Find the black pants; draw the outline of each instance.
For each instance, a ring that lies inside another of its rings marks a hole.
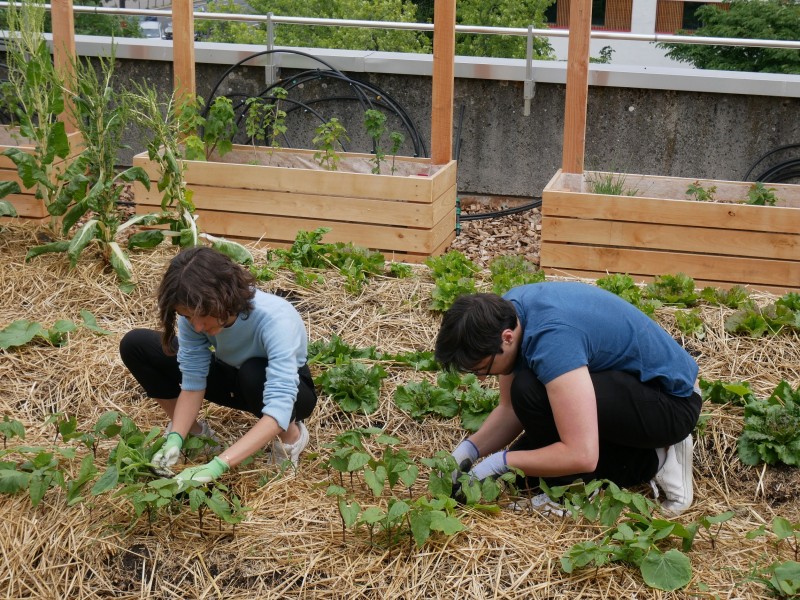
[[[595,471],[562,477],[545,478],[549,485],[563,485],[575,480],[608,479],[622,487],[635,485],[651,480],[658,468],[658,460],[655,450],[677,443],[692,432],[699,418],[702,401],[697,392],[686,398],[676,397],[666,393],[653,383],[642,383],[634,376],[624,372],[608,371],[590,374],[596,395],[599,438],[599,460]],[[524,433],[509,450],[524,450],[540,448],[560,441],[545,387],[528,368],[515,374],[511,390],[511,399],[514,411],[524,427]],[[580,419],[581,415],[576,414],[573,418]]]
[[[120,342],[120,354],[123,362],[151,398],[170,400],[178,397],[182,378],[176,356],[169,356],[163,352],[160,333],[147,329],[136,329],[127,333]],[[266,379],[266,369],[268,362],[266,358],[251,358],[244,362],[239,369],[212,358],[207,379],[205,398],[214,403],[250,413],[260,418],[263,414],[263,392]],[[304,365],[298,371],[300,379],[291,421],[302,421],[312,413],[317,401],[313,380],[308,366]],[[177,339],[174,346],[177,351]]]

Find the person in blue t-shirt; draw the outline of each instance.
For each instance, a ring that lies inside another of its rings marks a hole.
[[[311,374],[307,365],[307,334],[302,319],[293,306],[283,298],[256,289],[254,276],[219,252],[207,247],[194,247],[181,252],[171,260],[158,289],[158,309],[162,332],[137,328],[124,336],[120,344],[121,359],[145,391],[163,410],[170,419],[166,440],[152,460],[158,471],[167,472],[177,462],[187,436],[193,434],[212,439],[215,451],[220,448],[214,433],[205,421],[197,418],[204,400],[254,414],[259,419],[246,434],[206,464],[185,469],[177,475],[180,483],[190,479],[204,484],[214,480],[272,441],[270,461],[280,464],[287,460],[296,465],[310,438],[303,422],[313,411],[317,398]]]
[[[452,454],[460,468],[478,479],[500,475],[511,466],[534,478],[541,477],[552,484],[577,480],[607,479],[625,487],[653,480],[665,493],[664,509],[676,515],[689,507],[693,498],[691,433],[699,418],[701,400],[696,383],[699,368],[694,360],[664,329],[631,304],[596,286],[574,282],[545,282],[516,287],[502,297],[490,293],[461,296],[444,315],[436,342],[435,355],[442,367],[484,376],[499,375],[500,402],[477,432],[460,443]]]

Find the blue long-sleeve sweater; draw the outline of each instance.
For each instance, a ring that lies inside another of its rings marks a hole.
[[[277,296],[256,290],[252,310],[246,319],[240,314],[234,323],[214,336],[196,332],[186,317],[178,316],[178,334],[179,348],[177,357],[182,375],[182,389],[189,391],[204,390],[213,350],[218,360],[238,368],[249,358],[260,357],[267,358],[266,381],[264,388],[262,414],[272,416],[284,431],[288,428],[298,389],[299,378],[297,370],[307,362],[307,334],[301,317],[289,302]]]

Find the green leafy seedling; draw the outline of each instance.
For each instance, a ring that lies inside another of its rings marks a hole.
[[[314,154],[314,158],[320,165],[323,168],[330,171],[336,171],[341,158],[337,151],[337,146],[342,147],[342,141],[349,141],[345,128],[335,116],[327,122],[323,123],[316,127],[315,132],[315,136],[312,140],[312,143],[317,150]]]
[[[345,412],[361,412],[366,415],[377,411],[381,382],[388,374],[381,365],[368,366],[358,362],[349,362],[344,364],[334,366],[328,369],[317,378],[316,383],[321,386],[322,391],[332,397]]]
[[[692,337],[698,340],[704,340],[706,333],[705,325],[697,309],[684,311],[680,310],[675,312],[676,325],[679,331],[688,337]]]
[[[386,116],[383,112],[373,109],[366,109],[365,114],[364,125],[368,135],[372,138],[374,155],[372,173],[375,174],[380,174],[381,170],[381,164],[385,157],[385,152],[381,146],[381,139],[385,131]]]
[[[698,181],[696,181],[689,185],[686,191],[686,196],[693,196],[695,201],[710,202],[714,201],[717,188],[713,185],[706,188]]]
[[[398,153],[405,139],[404,135],[398,132],[392,132],[390,135],[390,140],[392,143],[390,152],[392,156],[391,173],[393,176],[396,170],[395,163]]]
[[[435,414],[445,418],[451,418],[458,414],[459,404],[452,392],[433,385],[427,379],[419,382],[414,382],[398,386],[394,394],[394,400],[397,406],[416,420],[422,420],[427,414]]]
[[[777,199],[775,193],[775,188],[768,188],[761,182],[756,182],[750,187],[748,191],[746,203],[750,205],[767,206],[775,206]]]

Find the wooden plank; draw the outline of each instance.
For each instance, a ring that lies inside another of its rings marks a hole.
[[[434,0],[434,18],[431,125],[431,155],[433,164],[448,164],[452,158],[454,78],[456,0]]]
[[[321,194],[317,195],[283,192],[267,192],[243,189],[197,186],[191,188],[194,193],[192,200],[198,209],[242,213],[242,218],[248,218],[249,214],[288,216],[322,217],[338,221],[384,224],[422,228],[431,228],[455,207],[456,189],[454,184],[447,193],[443,194],[431,204],[377,200],[373,199],[334,197]],[[149,191],[137,187],[135,196],[137,204],[160,209],[161,194],[153,185]]]
[[[0,144],[0,153],[10,148],[17,148],[26,153],[31,154],[35,151],[29,140],[25,138],[19,138],[14,141],[9,129],[18,129],[0,125],[0,129],[6,130],[1,134],[6,143]],[[80,132],[68,133],[68,141],[70,145],[70,155],[75,156],[81,152],[83,144],[83,139]],[[11,159],[0,154],[0,181],[7,181],[8,179],[3,178],[3,171],[8,170],[16,173],[17,169],[16,166]],[[53,161],[54,166],[59,166],[66,161],[58,158]],[[67,161],[72,160],[68,156]],[[13,140],[13,144],[8,142]]]
[[[441,195],[446,193],[457,185],[457,161],[451,161],[443,166],[431,177],[432,181],[432,188],[431,195],[435,202]]]
[[[192,0],[176,0],[172,3],[173,47],[173,67],[175,96],[179,103],[193,96],[196,92],[194,25],[193,16],[194,5]]]
[[[54,64],[58,73],[68,90],[76,90],[75,82],[74,63],[76,56],[74,28],[73,0],[60,0],[51,4],[52,35]],[[64,94],[64,111],[58,118],[64,122],[67,133],[76,132],[75,117],[75,110],[71,94]]]
[[[216,235],[261,239],[294,240],[297,232],[303,230],[308,231],[321,227],[330,227],[331,231],[324,238],[326,242],[349,242],[369,248],[389,249],[407,252],[429,253],[439,246],[455,227],[455,206],[449,214],[431,229],[420,229],[349,223],[318,219],[282,217],[267,215],[252,215],[245,219],[236,214],[199,210],[195,213],[199,215],[198,224],[201,230]]]
[[[227,163],[192,161],[185,161],[188,166],[185,177],[187,185],[191,188],[198,186],[217,186],[224,187],[231,182],[236,182],[236,188],[310,194],[317,194],[323,189],[327,195],[429,203],[434,201],[440,189],[454,185],[456,165],[455,160],[430,177],[378,175],[363,173],[351,173]],[[144,156],[138,155],[133,159],[133,164],[144,168],[152,180],[157,180],[160,175],[156,166]]]
[[[50,216],[46,209],[42,200],[37,198],[32,194],[10,194],[3,199],[11,202],[20,217],[35,218],[45,218]]]
[[[742,284],[782,286],[797,286],[800,281],[800,262],[721,256],[698,255],[685,253],[656,251],[546,243],[541,248],[541,266],[554,269],[571,269],[625,273],[649,274],[653,275],[682,272],[696,279],[719,280]]]
[[[640,223],[655,223],[690,226],[697,224],[713,228],[722,228],[731,230],[794,233],[800,231],[800,209],[780,207],[771,207],[665,199],[639,198],[551,191],[543,193],[542,216],[576,217],[584,219],[604,219]]]
[[[455,237],[454,231],[444,239],[441,244],[430,253],[408,253],[391,250],[385,250],[381,251],[384,257],[387,262],[405,262],[421,264],[430,256],[438,256],[445,252]],[[292,242],[262,239],[258,240],[254,240],[247,238],[239,238],[228,236],[227,239],[241,243],[249,247],[252,246],[259,248],[291,248]]]
[[[617,182],[624,177],[624,189],[636,191],[635,198],[673,199],[690,201],[694,198],[686,192],[689,186],[696,183],[707,189],[713,186],[716,190],[714,194],[714,201],[725,203],[742,203],[746,201],[748,192],[754,182],[733,181],[664,176],[586,171],[578,188],[568,188],[566,179],[559,170],[547,185],[544,192],[571,191],[592,194],[592,182],[611,174]],[[773,189],[779,206],[800,208],[800,185],[792,184],[766,183],[765,187]]]
[[[790,291],[796,291],[796,289],[783,286],[755,285],[709,280],[699,280],[695,279],[695,286],[698,290],[704,287],[711,287],[724,289],[728,289],[736,285],[742,286],[752,291],[759,291],[782,295]],[[595,280],[605,277],[614,273],[603,271],[589,271],[569,269],[569,270],[554,268],[545,268],[544,271],[548,277],[590,279]],[[641,275],[628,273],[637,283],[648,283],[653,281],[655,277],[648,275]]]
[[[542,220],[542,242],[586,244],[598,246],[640,248],[717,255],[746,256],[758,258],[764,257],[786,260],[800,260],[800,227],[792,234],[769,233],[696,227],[650,224],[615,221],[554,218],[545,216]],[[705,223],[701,219],[698,224]]]
[[[583,172],[584,163],[587,105],[588,99],[588,72],[590,45],[592,0],[572,0],[569,15],[570,23],[568,45],[568,59],[566,81],[566,98],[564,120],[562,169],[566,173],[578,174]]]

